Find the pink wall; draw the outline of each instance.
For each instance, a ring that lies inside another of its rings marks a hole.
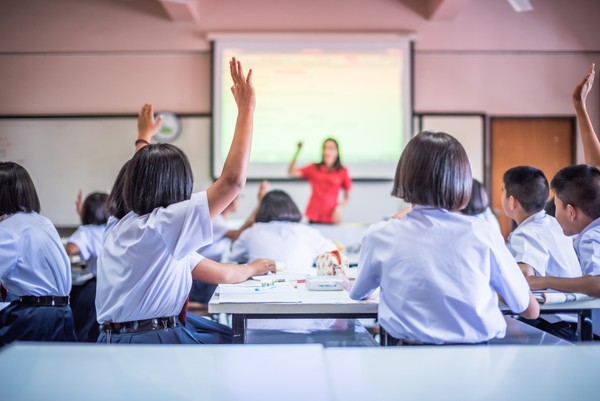
[[[483,112],[489,115],[574,115],[570,99],[572,89],[593,61],[600,65],[600,25],[597,20],[600,13],[600,0],[532,0],[536,11],[516,14],[506,0],[483,0],[461,1],[467,5],[450,21],[425,19],[419,12],[423,3],[419,0],[219,0],[199,0],[200,22],[172,22],[157,0],[0,0],[0,115],[57,114],[134,114],[143,102],[152,101],[159,108],[184,113],[210,113],[210,47],[205,36],[212,32],[412,32],[415,37],[415,112]],[[389,198],[388,184],[356,186],[356,199],[371,199],[375,190]],[[597,82],[590,97],[589,106],[594,126],[600,127],[600,86]],[[383,215],[387,213],[387,205],[373,205]],[[350,206],[359,214],[360,202]],[[208,179],[208,161],[205,176],[199,179]]]

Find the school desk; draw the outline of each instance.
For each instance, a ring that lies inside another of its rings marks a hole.
[[[540,305],[541,314],[552,314],[559,313],[563,314],[568,313],[574,313],[578,315],[578,336],[580,341],[593,341],[593,327],[591,315],[593,309],[600,309],[600,298],[593,298],[591,299],[544,305]],[[501,308],[504,313],[509,314],[511,313],[509,309],[505,304],[501,303]]]
[[[433,346],[381,348],[324,348],[325,360],[332,377],[330,383],[333,388],[333,398],[339,400],[370,400],[387,401],[408,400],[455,401],[537,400],[541,401],[568,400],[587,401],[598,400],[598,367],[600,363],[600,346],[589,344],[569,347],[551,346],[455,346],[437,347]]]
[[[214,294],[209,303],[209,313],[228,313],[232,314],[233,343],[245,343],[245,338],[248,319],[336,319],[377,318],[378,303],[376,300],[356,301],[351,299],[346,291],[308,291],[303,283],[298,286],[299,303],[253,303],[252,293],[248,297],[248,302],[236,303],[220,303],[218,290]]]
[[[321,345],[250,346],[200,345],[161,345],[51,344],[21,343],[7,346],[0,351],[0,399],[10,401],[52,400],[69,401],[101,401],[160,400],[167,401],[190,400],[214,400],[225,401],[242,400],[281,401],[331,400]]]
[[[346,291],[308,291],[302,283],[298,287],[299,303],[254,303],[250,297],[247,303],[220,303],[218,291],[214,294],[209,303],[209,313],[227,313],[232,314],[232,327],[234,338],[234,343],[245,343],[248,319],[295,319],[376,318],[378,310],[378,300],[357,301],[350,299]],[[589,300],[575,301],[558,304],[540,306],[542,313],[577,313],[581,324],[579,334],[581,341],[591,341],[593,337],[591,314],[592,309],[600,308],[600,297]],[[504,314],[511,314],[511,310],[504,304],[500,306]],[[385,338],[382,338],[382,344],[385,344]]]

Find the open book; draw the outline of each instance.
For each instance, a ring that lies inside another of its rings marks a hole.
[[[577,301],[589,299],[593,298],[585,294],[577,293],[567,293],[547,290],[545,291],[533,291],[533,294],[540,304],[551,304],[562,303],[572,301]]]

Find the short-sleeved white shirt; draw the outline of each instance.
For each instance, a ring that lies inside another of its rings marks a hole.
[[[600,275],[600,217],[588,225],[576,238],[574,242],[575,249],[577,253],[582,271],[584,275]]]
[[[525,219],[510,235],[508,239],[508,247],[517,262],[529,264],[535,271],[536,275],[560,277],[581,277],[582,271],[571,238],[565,236],[561,227],[554,217],[548,215],[542,210]]]
[[[102,248],[103,236],[106,226],[107,225],[82,225],[70,236],[67,242],[75,244],[79,248],[81,259],[85,261],[88,269],[92,274],[96,275],[97,258],[101,248]]]
[[[259,258],[270,258],[283,265],[287,271],[298,273],[310,273],[316,257],[325,252],[337,249],[334,243],[323,236],[318,230],[305,224],[290,222],[272,221],[267,223],[256,223],[251,227],[243,231],[239,238],[233,243],[230,257],[234,260],[240,260],[246,256],[250,261]]]
[[[57,231],[49,219],[35,212],[29,213],[21,212],[6,216],[0,224],[0,281],[10,294],[17,296],[65,296],[69,294],[71,289],[71,279],[70,262]]]
[[[506,324],[498,305],[498,292],[513,312],[520,313],[528,307],[530,298],[529,287],[518,266],[506,247],[500,234],[479,219],[437,208],[415,206],[409,214],[401,219],[393,219],[372,226],[362,241],[358,275],[350,294],[352,299],[362,299],[380,287],[379,318],[382,326],[394,337],[410,341],[430,343],[477,343],[505,335]]]
[[[208,259],[220,262],[228,255],[232,242],[230,238],[225,237],[225,235],[229,229],[226,219],[222,215],[218,215],[212,220],[213,230],[213,243],[201,248],[198,252]]]
[[[96,309],[99,322],[122,322],[178,315],[189,293],[192,281],[191,271],[202,258],[195,251],[212,241],[212,229],[206,192],[200,192],[192,195],[191,199],[171,205],[165,208],[157,208],[147,215],[139,216],[132,211],[120,220],[109,219],[105,234],[104,245],[98,259]]]

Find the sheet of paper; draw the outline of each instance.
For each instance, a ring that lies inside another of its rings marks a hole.
[[[252,276],[251,279],[261,282],[289,282],[294,281],[305,280],[308,274],[295,273],[291,273],[281,272],[282,273],[259,275],[261,276]]]
[[[276,283],[276,285],[264,287],[259,285],[255,286],[243,285],[219,285],[219,303],[300,303],[301,301],[297,289],[289,283]]]

